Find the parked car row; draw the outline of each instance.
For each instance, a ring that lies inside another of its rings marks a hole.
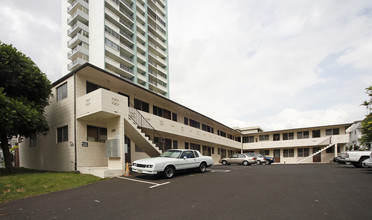
[[[251,164],[255,164],[259,165],[264,164],[269,165],[274,162],[274,158],[272,157],[267,157],[261,154],[253,153],[241,153],[239,154],[233,154],[232,156],[220,159],[219,163],[220,162],[223,165],[238,164],[246,166],[250,166]]]
[[[207,167],[213,166],[213,161],[212,157],[208,156],[203,156],[200,152],[196,150],[184,149],[171,149],[162,153],[159,157],[142,159],[134,161],[132,164],[132,171],[140,174],[144,174],[153,175],[162,174],[166,178],[172,178],[177,171],[189,169],[194,169],[201,173],[205,172]],[[237,164],[241,164],[247,166],[254,164],[266,164],[268,165],[274,162],[274,158],[265,156],[261,154],[249,153],[245,153],[243,154],[234,154],[227,158],[222,158],[219,162],[224,165]]]

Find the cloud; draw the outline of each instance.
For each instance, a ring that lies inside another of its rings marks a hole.
[[[40,1],[2,1],[0,4],[0,20],[4,21],[0,27],[0,40],[4,43],[11,44],[23,53],[30,57],[38,66],[41,70],[47,74],[49,79],[53,81],[60,77],[60,60],[61,54],[60,50],[61,46],[60,41],[61,32],[60,27],[60,5],[58,1],[47,1],[49,2]]]
[[[358,100],[345,100],[341,94],[349,94],[348,89],[355,89],[356,86],[344,86],[351,80],[344,75],[331,72],[347,64],[354,64],[351,68],[341,70],[352,74],[357,78],[367,77],[366,72],[356,71],[357,67],[371,70],[369,45],[371,33],[371,14],[365,13],[372,5],[363,1],[328,1],[324,2],[304,1],[299,2],[289,1],[233,1],[227,4],[220,0],[196,2],[191,0],[186,2],[169,2],[170,60],[170,78],[171,98],[230,126],[242,125],[253,122],[270,126],[285,127],[289,125],[297,127],[307,122],[318,123],[322,121],[317,119],[316,114],[328,115],[331,120],[322,120],[332,123],[334,118],[349,120],[354,112],[334,110],[334,106],[349,103],[353,106],[358,106]],[[287,109],[294,109],[305,121],[291,119],[283,116],[286,112],[292,113]],[[359,88],[364,89],[365,83],[358,82]],[[269,124],[269,120],[280,121],[280,123]],[[328,63],[334,65],[333,69],[327,69]],[[272,117],[284,118],[289,121],[277,120]],[[312,109],[306,111],[300,103]],[[321,97],[328,93],[334,96]]]

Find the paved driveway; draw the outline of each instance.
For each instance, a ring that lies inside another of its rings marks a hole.
[[[157,177],[151,177],[136,175],[129,178],[114,178],[74,189],[48,194],[11,202],[0,205],[0,219],[23,219],[27,218],[40,219],[182,219],[347,219],[372,219],[372,212],[368,209],[372,203],[372,169],[357,169],[351,166],[331,164],[327,165],[295,165],[245,166],[216,166],[209,168],[207,173],[183,172],[168,180]]]

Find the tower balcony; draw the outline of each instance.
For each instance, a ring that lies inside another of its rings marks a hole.
[[[70,37],[73,37],[74,36],[79,32],[82,30],[87,31],[85,32],[89,32],[89,27],[83,23],[79,21],[78,21],[67,31],[67,35]]]
[[[89,44],[89,39],[81,34],[80,33],[75,36],[75,37],[68,41],[68,48],[72,49],[82,42],[87,43],[85,44]]]
[[[83,22],[81,23],[86,23],[88,22],[89,18],[88,14],[87,14],[79,9],[77,9],[75,13],[68,18],[67,21],[68,25],[72,26],[72,25],[78,21]]]

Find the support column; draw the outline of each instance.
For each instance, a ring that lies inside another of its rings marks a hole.
[[[243,136],[241,134],[241,153],[243,153]]]
[[[334,146],[335,150],[334,148],[334,154],[336,158],[337,156],[337,152],[338,144],[336,142]]]

